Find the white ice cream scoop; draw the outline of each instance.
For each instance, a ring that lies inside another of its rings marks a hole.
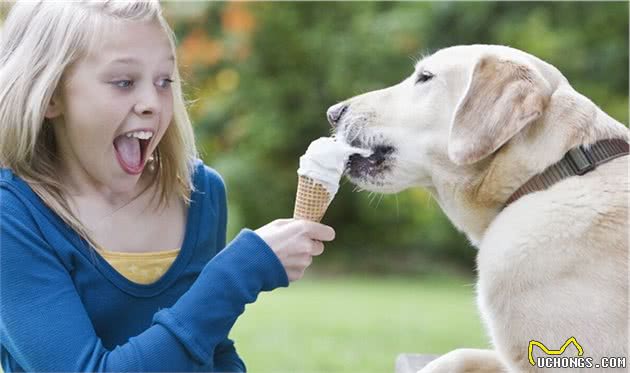
[[[359,154],[367,158],[372,152],[368,150],[359,148],[353,147],[344,142],[333,137],[321,137],[310,144],[305,154],[300,157],[300,164],[297,174],[319,181],[326,189],[329,193],[331,200],[336,194],[339,187],[339,183],[349,157],[353,154]]]

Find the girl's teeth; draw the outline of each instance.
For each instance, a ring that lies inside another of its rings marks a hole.
[[[126,137],[135,137],[141,139],[146,140],[152,137],[152,133],[147,131],[134,131],[136,132],[131,132],[126,134]]]

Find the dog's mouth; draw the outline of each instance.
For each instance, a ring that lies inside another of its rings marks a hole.
[[[351,122],[347,119],[337,127],[335,135],[353,147],[368,150],[370,155],[366,156],[357,153],[350,155],[345,166],[344,175],[354,184],[363,189],[376,191],[379,190],[389,189],[391,181],[387,178],[392,172],[395,166],[397,150],[390,138],[380,131],[368,130],[365,125],[366,117],[354,117]]]
[[[359,154],[352,154],[349,158],[346,164],[346,175],[352,179],[364,181],[367,179],[373,179],[386,172],[391,168],[391,164],[392,156],[395,152],[395,148],[391,145],[381,144],[369,148],[372,152],[371,156],[365,157]],[[358,141],[356,140],[351,142],[352,147],[367,148]]]

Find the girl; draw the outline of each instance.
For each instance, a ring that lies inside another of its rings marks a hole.
[[[290,219],[275,221],[255,231],[245,229],[226,247],[226,195],[221,176],[198,160],[190,121],[186,113],[177,66],[173,33],[163,18],[157,0],[140,2],[94,1],[59,2],[41,1],[17,2],[10,11],[0,35],[0,289],[0,355],[4,371],[245,371],[244,365],[227,335],[246,304],[253,302],[261,291],[269,291],[300,278],[314,256],[323,253],[323,242],[334,239],[334,230],[322,224]]]

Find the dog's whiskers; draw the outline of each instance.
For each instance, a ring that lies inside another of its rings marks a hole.
[[[355,125],[354,127],[353,125],[351,132],[355,132],[353,133],[352,134],[352,138],[349,142],[351,143],[357,140],[362,133],[365,129],[365,127],[360,127]]]
[[[377,209],[379,205],[383,198],[385,194],[384,193],[380,193],[380,196],[378,201],[377,202],[376,207]]]
[[[378,205],[380,201],[379,196],[380,198],[381,194],[376,192],[372,192],[371,194],[372,194],[370,202],[369,206],[370,205],[371,207],[376,200],[376,206],[375,204],[374,208],[378,208]]]
[[[373,201],[374,192],[369,192],[368,197],[368,206],[372,206],[371,205]]]
[[[431,194],[429,193],[428,192],[426,197],[428,202],[428,206],[433,209],[440,209],[440,207],[436,198]]]

